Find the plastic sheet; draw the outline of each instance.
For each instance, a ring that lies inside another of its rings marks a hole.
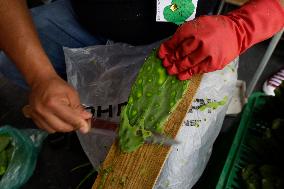
[[[12,151],[12,155],[5,173],[2,177],[0,181],[0,189],[17,189],[21,187],[30,177],[32,175],[35,168],[37,158],[42,142],[46,138],[47,134],[46,132],[35,129],[27,129],[21,130],[14,128],[10,126],[4,126],[0,128],[0,135],[7,136],[11,138]]]
[[[199,178],[205,168],[211,153],[213,144],[220,131],[227,108],[237,81],[237,66],[238,58],[224,69],[204,75],[199,88],[194,98],[193,107],[189,109],[184,119],[182,127],[177,136],[177,140],[181,141],[181,144],[174,146],[163,168],[155,187],[161,189],[165,188],[176,189],[191,188]],[[131,86],[139,70],[145,59],[154,47],[158,47],[159,43],[143,46],[134,47],[126,44],[116,43],[102,46],[97,46],[75,49],[64,48],[66,61],[68,82],[74,86],[79,92],[82,103],[93,106],[94,115],[107,120],[118,121],[120,109],[122,104],[127,101]],[[98,167],[105,157],[114,139],[103,136],[92,134],[83,135],[78,133],[80,141],[84,150],[94,167]]]

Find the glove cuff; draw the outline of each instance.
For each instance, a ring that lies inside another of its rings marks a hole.
[[[280,0],[251,0],[240,8],[229,13],[226,15],[237,25],[236,30],[236,34],[240,43],[239,46],[239,52],[241,53],[250,47],[255,44],[271,37],[276,33],[281,30],[284,26],[284,7],[280,4]]]

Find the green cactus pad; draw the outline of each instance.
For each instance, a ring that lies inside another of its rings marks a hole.
[[[160,59],[156,55],[156,51],[153,51],[145,61],[139,72],[135,82],[132,87],[127,105],[123,108],[121,116],[121,122],[119,130],[119,143],[120,147],[123,152],[131,152],[135,150],[143,144],[147,138],[151,136],[152,132],[159,133],[163,133],[164,129],[164,123],[168,120],[169,116],[175,109],[189,85],[189,81],[180,81],[174,76],[168,75],[165,70]]]
[[[164,17],[167,21],[172,22],[178,25],[179,25],[185,22],[186,19],[190,17],[193,13],[195,9],[195,7],[191,0],[173,0],[171,4],[171,5],[165,7],[163,13]]]

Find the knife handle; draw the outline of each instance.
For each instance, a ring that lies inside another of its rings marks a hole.
[[[97,118],[93,118],[91,119],[92,123],[91,124],[92,128],[106,129],[107,130],[116,131],[118,127],[118,123],[108,121]]]

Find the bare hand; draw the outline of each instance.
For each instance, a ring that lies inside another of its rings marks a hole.
[[[58,132],[70,132],[79,129],[82,133],[86,133],[90,130],[90,126],[86,120],[91,119],[91,114],[87,112],[81,107],[79,97],[77,92],[63,80],[59,76],[55,76],[43,81],[39,81],[33,84],[32,87],[29,99],[29,107],[31,110],[29,115],[33,120],[38,127],[47,131],[51,133]]]

